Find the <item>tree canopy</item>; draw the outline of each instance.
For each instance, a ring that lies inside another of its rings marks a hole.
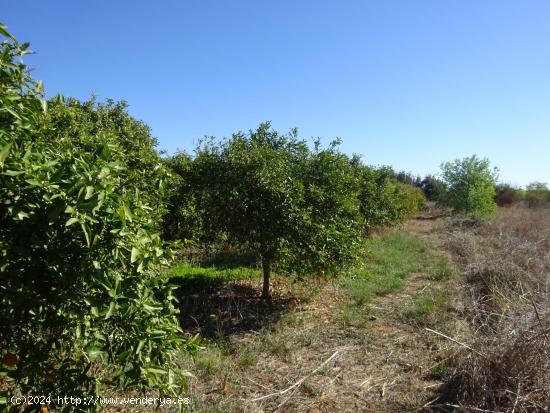
[[[473,156],[460,159],[442,164],[442,178],[446,185],[446,192],[444,198],[444,202],[455,209],[458,212],[463,212],[474,217],[481,217],[489,214],[495,211],[496,205],[494,200],[495,194],[495,186],[499,171],[495,168],[491,169],[490,164],[488,159],[481,159],[474,155]]]
[[[258,254],[262,261],[264,279],[263,296],[269,297],[269,276],[273,263],[280,262],[284,251],[285,263],[294,263],[296,268],[312,271],[325,271],[338,267],[351,259],[360,234],[361,224],[358,208],[359,181],[348,157],[338,152],[336,142],[323,150],[317,142],[314,151],[310,150],[305,141],[298,139],[295,129],[287,134],[281,134],[271,128],[270,123],[264,123],[248,134],[238,133],[221,143],[211,139],[204,142],[197,150],[193,168],[193,181],[197,190],[197,199],[205,216],[203,220],[210,231],[224,231],[231,241],[244,245]]]

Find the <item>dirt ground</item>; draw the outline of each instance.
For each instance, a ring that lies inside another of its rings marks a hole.
[[[460,294],[453,294],[461,288],[459,279],[434,280],[429,273],[415,273],[407,278],[405,287],[399,292],[377,297],[364,306],[354,305],[341,283],[334,281],[321,281],[298,287],[288,278],[275,279],[274,296],[270,304],[255,304],[235,298],[235,292],[248,291],[247,297],[257,296],[259,288],[257,280],[241,281],[224,287],[218,295],[226,308],[210,316],[209,325],[197,319],[195,329],[214,337],[189,368],[198,375],[191,381],[189,391],[193,401],[193,411],[212,412],[397,412],[428,411],[445,372],[445,360],[459,351],[455,343],[425,329],[426,324],[405,320],[402,315],[418,295],[436,287],[446,291],[445,312],[432,327],[436,331],[452,336],[462,328]],[[424,239],[433,251],[446,255],[443,246],[448,218],[432,213],[414,218],[402,227],[402,232]]]

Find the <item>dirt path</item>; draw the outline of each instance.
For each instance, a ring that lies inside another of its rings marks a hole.
[[[454,314],[460,311],[459,303],[453,302],[451,292],[459,286],[450,278],[434,279],[432,267],[424,272],[410,274],[401,291],[374,298],[365,305],[357,305],[350,297],[344,286],[338,282],[309,286],[311,297],[283,315],[268,328],[235,335],[227,339],[227,344],[209,345],[192,368],[199,372],[198,379],[192,381],[190,392],[195,402],[195,411],[273,412],[401,412],[418,411],[432,398],[444,372],[444,359],[452,354],[452,344],[425,330],[426,325],[447,331],[456,328]],[[404,234],[422,239],[431,255],[441,254],[445,230],[445,218],[413,219],[399,231]],[[431,303],[442,290],[447,298],[435,308]],[[280,279],[279,284],[291,283],[288,279]],[[428,310],[422,309],[425,302]]]

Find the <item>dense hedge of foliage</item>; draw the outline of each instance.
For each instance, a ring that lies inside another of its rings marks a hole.
[[[160,219],[165,211],[165,191],[157,186],[166,184],[166,177],[161,170],[161,157],[155,149],[158,140],[152,136],[150,128],[142,122],[136,120],[128,114],[126,102],[115,102],[109,99],[106,103],[100,103],[93,99],[82,102],[72,98],[66,98],[59,95],[48,101],[45,121],[46,127],[41,139],[55,143],[60,138],[69,143],[72,148],[87,153],[96,151],[98,146],[106,139],[120,149],[115,160],[125,168],[125,173],[120,176],[121,182],[125,187],[139,189],[142,198],[149,206],[156,222],[160,223]]]
[[[40,92],[40,85],[32,81],[26,66],[18,60],[25,54],[27,45],[21,45],[0,26],[0,33],[5,37],[0,54],[0,274],[0,350],[3,360],[0,372],[9,385],[5,393],[76,395],[96,395],[103,384],[144,389],[155,388],[164,393],[176,393],[185,384],[184,373],[175,368],[172,360],[183,346],[172,300],[171,288],[158,277],[160,267],[168,257],[156,228],[155,205],[148,202],[156,197],[162,198],[162,180],[166,174],[155,158],[152,140],[144,139],[138,143],[134,140],[143,130],[125,114],[122,106],[96,107],[90,103],[54,101],[50,112]],[[137,152],[149,153],[150,157],[140,161]],[[134,144],[138,145],[133,154],[128,148]],[[133,162],[141,163],[138,172]]]
[[[419,212],[427,200],[420,188],[396,180],[392,169],[385,167],[376,169],[368,166],[360,165],[362,183],[360,197],[360,210],[366,222],[367,230],[373,227],[388,225],[401,221]]]

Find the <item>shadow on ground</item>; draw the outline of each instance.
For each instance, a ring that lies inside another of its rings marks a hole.
[[[247,332],[260,330],[266,325],[278,321],[284,313],[292,307],[295,299],[288,291],[278,289],[272,292],[271,300],[264,300],[260,298],[260,279],[235,280],[219,279],[213,279],[205,275],[196,275],[190,278],[180,277],[172,281],[180,287],[176,290],[176,296],[179,302],[180,316],[180,323],[183,330],[192,333],[200,333],[203,337],[220,338]]]

